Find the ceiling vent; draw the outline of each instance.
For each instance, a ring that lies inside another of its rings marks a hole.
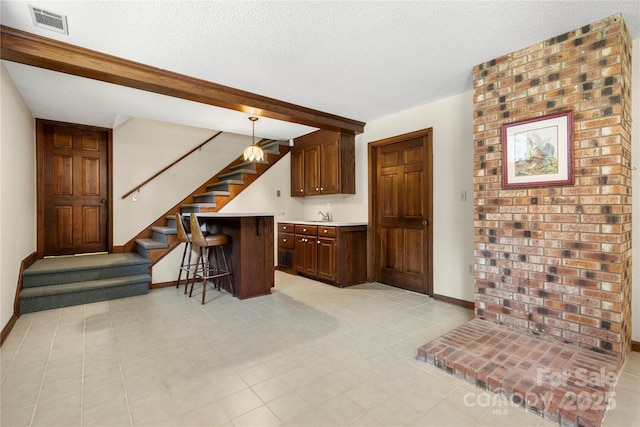
[[[42,28],[61,33],[68,35],[67,16],[48,11],[29,5],[30,10],[33,23],[36,27]]]

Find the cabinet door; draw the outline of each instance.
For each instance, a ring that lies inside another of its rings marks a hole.
[[[320,278],[332,281],[336,280],[335,244],[335,238],[331,238],[319,237],[317,245],[317,276]]]
[[[306,272],[307,264],[307,246],[306,241],[309,237],[302,235],[295,235],[295,269],[299,272],[303,273]]]
[[[305,195],[304,190],[304,150],[296,150],[291,152],[291,197],[301,197]]]
[[[320,145],[320,192],[324,194],[335,194],[340,192],[340,164],[338,140],[333,140]]]
[[[305,195],[311,195],[320,194],[320,146],[313,146],[304,149],[304,191]]]
[[[317,276],[317,237],[308,237],[306,244],[306,268],[305,273],[311,276]]]

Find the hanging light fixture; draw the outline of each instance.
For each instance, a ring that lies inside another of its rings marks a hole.
[[[252,144],[244,150],[244,160],[254,162],[262,161],[264,158],[264,152],[260,146],[256,145],[255,140],[255,122],[259,119],[255,115],[248,118],[252,123]]]

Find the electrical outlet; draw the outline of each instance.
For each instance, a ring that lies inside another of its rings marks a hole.
[[[281,190],[277,190],[276,193],[276,197],[281,197]]]
[[[468,267],[468,274],[470,275],[474,275],[474,266],[473,264],[469,264]]]

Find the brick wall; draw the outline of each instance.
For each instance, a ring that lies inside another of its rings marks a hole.
[[[526,329],[595,350],[626,355],[631,344],[631,137],[631,41],[621,16],[615,15],[474,67],[474,148],[475,236],[475,307],[476,317]],[[568,186],[503,189],[501,175],[501,124],[567,110],[574,111],[575,184]]]

